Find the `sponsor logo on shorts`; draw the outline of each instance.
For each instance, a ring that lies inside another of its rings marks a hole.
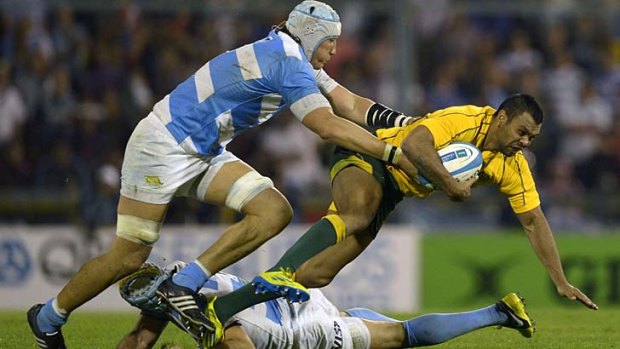
[[[145,182],[148,186],[159,187],[163,185],[160,178],[156,176],[145,176]]]
[[[343,346],[343,340],[342,331],[340,326],[335,320],[334,322],[334,341],[332,346],[331,349],[341,349]]]

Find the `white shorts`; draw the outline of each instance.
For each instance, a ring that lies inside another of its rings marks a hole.
[[[311,289],[311,297],[307,302],[300,304],[296,303],[291,304],[282,299],[278,299],[276,309],[268,309],[274,305],[260,304],[239,313],[234,318],[244,329],[255,345],[256,349],[331,349],[336,348],[353,349],[353,341],[347,324],[344,319],[340,317],[338,309],[317,290]],[[275,318],[273,314],[282,314]]]
[[[347,324],[340,316],[339,310],[319,290],[311,289],[311,297],[309,301],[300,304],[297,316],[298,327],[296,330],[296,336],[299,340],[299,349],[309,349],[313,348],[322,349],[331,349],[336,348],[349,349],[353,349],[352,337]]]
[[[225,150],[221,155],[211,157],[187,153],[176,141],[161,122],[154,114],[150,113],[147,117],[140,121],[131,135],[126,148],[121,174],[121,195],[139,201],[155,204],[167,204],[176,196],[190,196],[202,201],[210,182],[223,164],[240,160],[233,154]]]

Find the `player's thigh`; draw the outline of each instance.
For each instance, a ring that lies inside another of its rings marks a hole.
[[[264,212],[269,212],[290,211],[290,206],[284,196],[275,188],[271,179],[261,175],[245,162],[238,160],[225,162],[218,168],[209,169],[198,186],[201,190],[198,191],[203,193],[202,200],[209,203],[228,207],[247,214],[261,214]]]
[[[243,176],[253,171],[253,168],[241,160],[236,160],[231,162],[227,162],[217,169],[209,169],[206,175],[212,177],[210,180],[205,178],[201,184],[206,187],[203,191],[204,193],[202,200],[209,203],[224,206],[227,198],[234,184]],[[217,170],[214,174],[209,172],[213,170]],[[203,183],[207,179],[209,183]]]
[[[124,215],[131,216],[160,223],[163,222],[169,204],[153,204],[129,198],[121,195],[119,201],[117,212],[120,215]]]
[[[354,166],[350,166],[343,169],[336,175],[332,181],[332,192],[334,204],[340,214],[347,214],[368,216],[373,217],[382,199],[382,188],[379,182],[373,176],[364,169]]]

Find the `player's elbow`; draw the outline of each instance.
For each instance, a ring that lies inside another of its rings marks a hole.
[[[346,139],[348,133],[350,133],[348,122],[330,113],[325,115],[320,118],[315,119],[312,125],[312,130],[325,141],[338,144],[340,140]]]
[[[526,230],[529,229],[534,229],[536,225],[538,225],[542,223],[546,223],[546,219],[539,205],[537,207],[528,211],[517,214],[518,219]]]
[[[319,108],[306,115],[302,122],[308,128],[324,140],[328,142],[338,144],[338,141],[346,138],[348,133],[350,133],[350,127],[347,126],[348,122],[335,115],[331,109],[325,108]]]
[[[420,154],[420,149],[424,149],[429,147],[434,148],[434,137],[427,128],[422,126],[423,127],[417,127],[407,135],[401,144],[401,148],[404,154],[410,159],[416,158]]]
[[[336,126],[330,122],[326,122],[325,124],[320,126],[315,129],[315,133],[325,141],[331,143],[336,143],[338,139],[342,138],[341,133]]]

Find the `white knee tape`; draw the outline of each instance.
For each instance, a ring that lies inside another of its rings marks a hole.
[[[367,327],[362,320],[363,319],[352,317],[345,317],[341,319],[347,324],[347,327],[350,333],[354,349],[369,349],[371,341],[370,332]]]
[[[272,180],[259,174],[257,171],[251,171],[239,178],[232,186],[228,194],[225,202],[226,206],[240,212],[242,207],[262,191],[274,187]]]
[[[159,239],[161,223],[129,215],[123,215],[119,214],[117,220],[117,228],[116,235],[133,242],[149,246],[155,243]]]

